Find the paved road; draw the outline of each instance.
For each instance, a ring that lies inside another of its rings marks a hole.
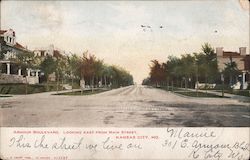
[[[250,104],[227,98],[188,98],[158,89],[135,85],[104,92],[96,95],[84,96],[74,96],[50,95],[50,93],[45,93],[29,95],[23,95],[6,98],[0,98],[0,122],[1,126],[30,127],[114,127],[156,127],[179,126],[229,126],[250,126]]]

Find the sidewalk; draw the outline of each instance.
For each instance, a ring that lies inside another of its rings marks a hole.
[[[250,102],[250,97],[249,97],[238,95],[226,93],[224,93],[224,96],[227,97],[234,99],[238,99],[237,100]],[[208,91],[204,90],[200,90],[199,88],[198,92],[200,92],[207,93],[205,92],[212,94],[220,96],[222,96],[222,92],[219,92],[211,90],[206,90]],[[193,89],[187,88],[187,90],[196,92],[196,89]],[[180,88],[184,90],[186,89],[184,88]]]
[[[10,97],[25,96],[47,96],[54,95],[62,93],[74,92],[81,91],[81,89],[71,89],[69,90],[64,90],[56,91],[42,92],[38,93],[26,94],[0,94],[0,96],[6,97]],[[82,91],[87,91],[92,90],[92,88],[86,88]],[[106,88],[93,88],[93,90],[100,89],[108,89]]]
[[[19,96],[24,96],[39,95],[51,95],[61,93],[73,92],[71,91],[75,92],[76,91],[80,91],[80,89],[72,89],[74,90],[70,89],[72,90],[66,90],[56,91],[42,92],[38,93],[26,94],[0,94],[0,96],[8,96],[12,97],[16,96],[14,97]]]

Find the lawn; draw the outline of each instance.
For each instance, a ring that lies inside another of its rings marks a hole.
[[[249,97],[250,97],[250,90],[226,90],[223,92],[228,93],[238,95]]]
[[[27,91],[27,94],[37,93],[49,91],[56,91],[57,89],[57,88],[56,84],[49,84],[48,86],[45,84],[28,85],[24,84],[0,84],[0,94],[26,94]],[[58,88],[61,89],[61,87]]]
[[[93,90],[86,90],[82,92],[81,91],[69,92],[63,93],[53,94],[56,95],[66,95],[75,96],[84,95],[82,96],[87,95],[89,95],[101,93],[109,90],[107,89],[94,89],[96,90],[91,91]]]
[[[166,91],[182,91],[183,89],[177,87],[173,87],[172,89],[172,86],[166,87],[168,86],[162,86],[160,87],[155,87],[161,89],[162,89]]]
[[[224,97],[217,95],[209,93],[200,92],[190,91],[185,91],[187,92],[183,91],[175,91],[174,93],[180,94],[185,96],[194,97],[204,97],[219,98],[229,98],[227,97],[224,96]]]
[[[0,98],[12,97],[13,96],[5,95],[0,95]]]

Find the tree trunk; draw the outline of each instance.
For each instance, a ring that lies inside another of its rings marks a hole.
[[[58,94],[59,86],[59,73],[57,71],[57,92]]]
[[[232,75],[230,73],[230,76],[229,85],[232,86]]]
[[[169,79],[167,79],[167,89],[169,92]]]
[[[92,83],[91,88],[92,86],[92,93],[94,89],[94,75],[92,78]]]
[[[205,85],[206,95],[207,97],[207,85],[208,81],[207,74],[206,72],[205,79]]]
[[[72,88],[72,93],[73,91],[73,78],[72,76],[71,82]]]
[[[25,90],[25,94],[28,94],[28,83],[27,78],[26,76],[26,81]]]
[[[105,74],[104,76],[105,88],[107,87],[107,83],[106,76]]]
[[[174,90],[173,79],[172,81],[172,92]]]
[[[99,88],[99,78],[100,77],[96,76],[96,87]]]
[[[101,88],[103,85],[103,79],[102,75],[100,79],[101,84]]]
[[[49,76],[47,76],[46,89],[48,92],[49,90],[48,84],[49,82]]]
[[[185,77],[185,90],[187,90],[187,79]]]
[[[62,91],[63,89],[63,82],[64,78],[62,76],[61,86],[62,84],[61,89]]]

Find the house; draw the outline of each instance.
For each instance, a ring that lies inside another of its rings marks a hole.
[[[54,45],[52,43],[50,46],[46,48],[36,49],[32,52],[36,55],[35,56],[43,57],[50,56],[51,56],[55,58],[62,57],[62,55],[66,54],[64,53],[65,52],[58,49],[55,49]]]
[[[227,63],[230,63],[231,60],[236,63],[238,68],[241,73],[242,74],[238,77],[241,77],[241,84],[243,89],[246,89],[250,83],[250,55],[248,54],[246,54],[246,47],[241,47],[239,48],[239,52],[233,51],[225,51],[224,52],[223,47],[218,47],[217,46],[216,51],[217,58],[218,68],[221,73],[224,69]]]
[[[18,54],[26,53],[33,54],[32,51],[28,50],[27,47],[25,47],[20,44],[16,41],[16,34],[14,30],[10,29],[8,30],[0,30],[0,65],[1,63],[0,70],[0,83],[25,83],[34,84],[39,83],[39,77],[38,79],[39,70],[36,70],[28,68],[22,69],[22,68],[18,66],[14,60]]]

